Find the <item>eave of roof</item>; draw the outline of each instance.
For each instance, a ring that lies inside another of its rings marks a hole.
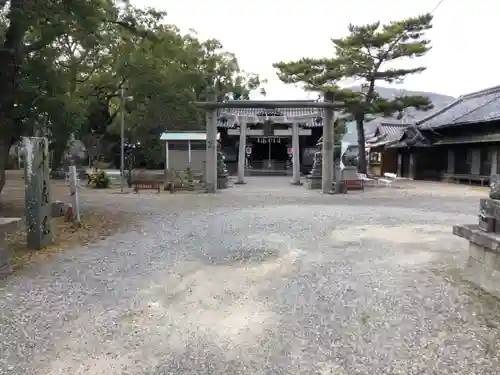
[[[475,123],[487,122],[500,120],[500,86],[496,86],[487,89],[460,96],[457,100],[417,122],[417,126],[421,129],[431,129]]]

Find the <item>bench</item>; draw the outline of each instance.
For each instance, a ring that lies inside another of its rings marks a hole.
[[[161,186],[163,185],[163,181],[158,180],[149,178],[150,179],[143,179],[140,178],[132,180],[131,184],[134,191],[137,195],[139,192],[139,190],[156,190],[158,194],[159,194],[161,190]]]
[[[352,179],[348,180],[344,180],[344,185],[347,190],[363,190],[364,188],[363,180],[359,179]]]
[[[476,182],[480,182],[483,187],[485,183],[488,184],[490,179],[490,176],[480,175],[464,174],[444,173],[441,176],[442,180],[450,182],[460,183],[458,182],[463,181],[468,181],[470,185],[473,181]]]

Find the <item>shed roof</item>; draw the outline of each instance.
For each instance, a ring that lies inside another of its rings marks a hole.
[[[494,121],[500,119],[500,86],[496,86],[490,88],[468,94],[461,96],[456,100],[450,104],[426,117],[417,123],[420,129],[432,128],[432,129],[441,127],[473,123]]]
[[[165,132],[160,135],[160,140],[165,141],[206,141],[206,132]],[[217,139],[219,139],[221,134],[217,133]]]

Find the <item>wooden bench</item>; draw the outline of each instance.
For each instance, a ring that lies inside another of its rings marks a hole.
[[[473,180],[475,182],[480,182],[482,187],[484,184],[488,184],[490,179],[490,176],[480,175],[464,174],[444,173],[441,176],[442,180],[452,182],[458,183],[461,181],[468,181],[469,184],[472,184]]]
[[[136,178],[138,179],[133,179],[131,183],[134,191],[137,195],[139,192],[139,190],[156,190],[158,194],[159,194],[161,190],[161,186],[163,185],[163,181],[158,180],[149,178],[150,179]]]
[[[364,189],[363,180],[357,179],[352,179],[348,180],[344,180],[344,184],[347,190],[362,190]]]

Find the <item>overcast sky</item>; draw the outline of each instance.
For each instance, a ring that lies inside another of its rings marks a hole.
[[[317,0],[300,1],[270,0],[235,1],[223,0],[134,0],[135,5],[159,8],[168,12],[168,23],[176,24],[185,32],[192,28],[196,30],[201,38],[218,38],[223,44],[225,49],[235,53],[243,70],[258,74],[269,81],[266,87],[267,99],[304,99],[317,97],[290,85],[284,85],[277,78],[272,65],[275,61],[293,60],[308,56],[312,57],[331,56],[332,50],[330,38],[346,35],[348,23],[363,24],[379,20],[386,22],[431,11],[437,4],[439,0],[351,0],[347,1]],[[456,96],[500,84],[498,29],[498,11],[500,7],[494,0],[445,0],[435,12],[434,29],[428,33],[434,49],[425,57],[409,64],[424,65],[428,68],[424,73],[408,78],[401,88],[434,92]]]

